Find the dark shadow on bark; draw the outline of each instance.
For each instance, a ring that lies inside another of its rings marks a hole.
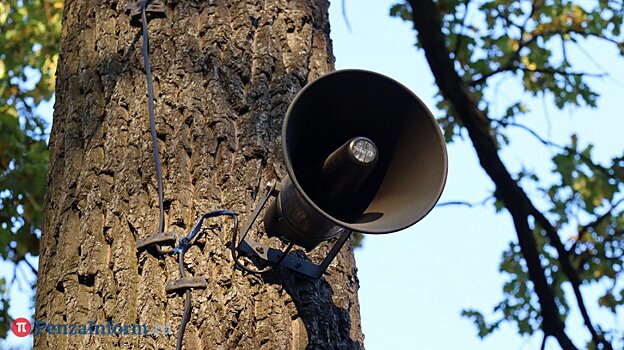
[[[278,284],[282,285],[293,301],[306,330],[308,339],[307,350],[329,349],[336,350],[364,349],[361,343],[356,342],[349,337],[345,339],[344,334],[351,334],[351,325],[349,312],[339,307],[333,302],[334,292],[325,275],[319,279],[315,280],[285,268],[280,268],[261,277],[265,283]]]
[[[96,69],[93,73],[94,78],[91,80],[96,82],[93,86],[89,86],[84,88],[98,89],[97,95],[101,96],[106,91],[112,91],[113,89],[121,79],[129,79],[128,72],[131,68],[132,62],[132,55],[135,53],[137,45],[140,41],[142,34],[141,30],[137,30],[132,41],[125,50],[119,51],[115,54],[97,61]],[[101,113],[92,113],[98,118],[89,118],[89,120],[83,120],[83,137],[85,141],[85,149],[87,149],[92,138],[96,136],[109,111],[104,111]],[[104,95],[103,98],[102,108],[106,108],[109,104],[111,96]]]

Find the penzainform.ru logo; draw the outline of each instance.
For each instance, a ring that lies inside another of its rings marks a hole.
[[[35,335],[46,333],[52,335],[90,335],[113,336],[123,336],[144,335],[155,336],[164,335],[166,336],[173,335],[172,326],[159,324],[150,325],[142,324],[127,324],[115,323],[111,320],[105,323],[97,323],[90,321],[87,323],[66,323],[60,324],[41,321],[35,321],[33,325],[27,318],[17,318],[12,323],[12,330],[15,335],[19,337],[25,337],[32,333]]]

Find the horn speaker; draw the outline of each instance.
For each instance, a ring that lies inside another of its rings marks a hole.
[[[320,77],[303,88],[296,96],[290,105],[283,123],[282,146],[288,176],[279,184],[272,183],[261,207],[271,198],[275,197],[265,212],[264,221],[267,234],[311,250],[322,242],[339,238],[326,258],[328,264],[352,232],[383,234],[398,231],[411,226],[427,215],[437,202],[444,188],[447,171],[447,157],[445,143],[435,118],[421,100],[407,88],[394,80],[378,73],[361,70],[339,70]],[[284,252],[275,251],[244,238],[239,250],[274,262],[278,260],[282,265],[315,278],[320,277],[327,266],[313,264]]]

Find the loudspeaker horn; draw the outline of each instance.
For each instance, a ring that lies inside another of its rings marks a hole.
[[[435,206],[444,188],[447,172],[447,155],[444,139],[434,117],[422,101],[407,88],[394,80],[378,73],[362,70],[339,70],[320,77],[303,88],[291,102],[283,123],[282,145],[288,177],[268,191],[276,197],[265,212],[264,221],[267,233],[311,250],[320,243],[338,237],[337,248],[326,257],[331,260],[352,232],[383,234],[402,230],[421,220]],[[326,266],[321,265],[308,271],[292,268],[303,264],[277,253],[283,265],[313,277],[320,277]],[[246,249],[258,255],[258,244],[254,242]],[[276,261],[265,253],[263,258]]]

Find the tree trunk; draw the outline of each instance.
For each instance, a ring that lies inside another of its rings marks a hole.
[[[184,308],[184,295],[165,293],[165,282],[180,278],[175,255],[161,257],[136,249],[136,241],[157,232],[159,211],[147,111],[147,95],[139,29],[131,27],[122,2],[111,0],[72,0],[65,4],[54,121],[50,141],[50,162],[36,301],[36,320],[52,324],[119,324],[171,325],[172,335],[158,336],[54,335],[45,331],[35,336],[36,349],[173,349]],[[326,0],[249,0],[171,1],[167,2],[167,18],[152,20],[149,25],[151,61],[155,88],[156,123],[163,166],[166,228],[180,237],[188,232],[202,213],[216,209],[231,209],[239,212],[243,223],[254,206],[254,197],[262,182],[285,175],[279,139],[282,118],[292,97],[309,81],[333,69]],[[346,245],[322,279],[314,281],[282,269],[261,278],[236,271],[225,243],[231,239],[231,224],[225,219],[209,219],[202,237],[186,254],[187,269],[191,275],[207,277],[208,289],[193,291],[193,311],[184,336],[184,349],[363,349],[357,296],[358,282],[351,244]],[[320,257],[324,248],[311,255]]]

